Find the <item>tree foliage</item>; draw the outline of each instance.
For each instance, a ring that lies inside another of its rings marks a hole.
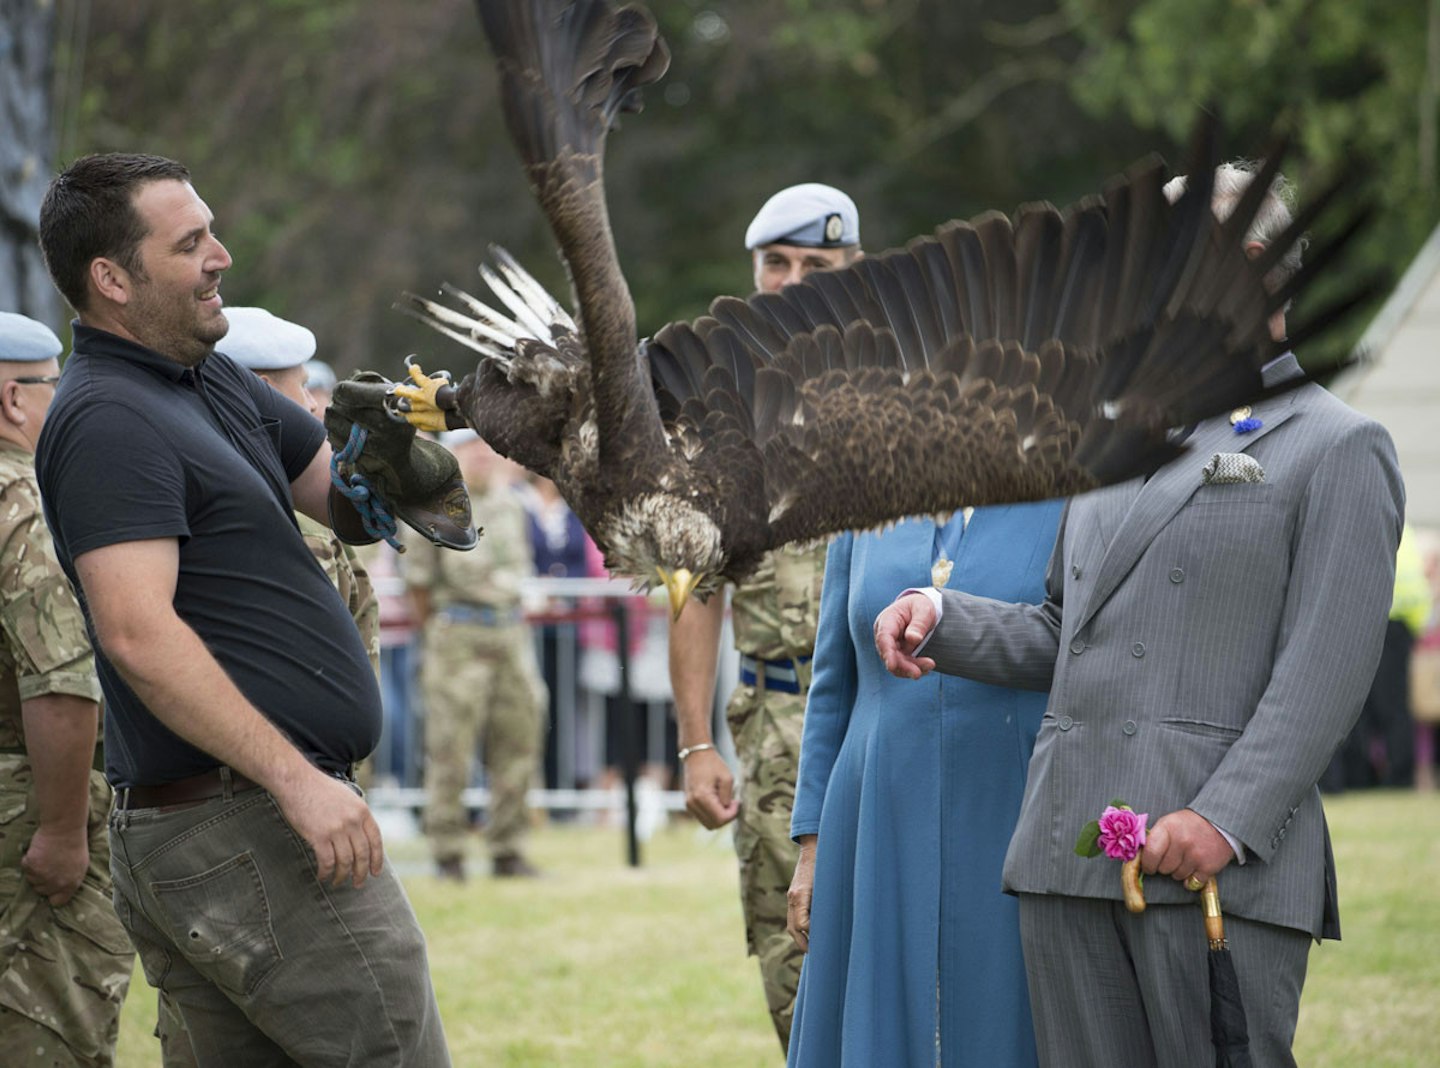
[[[1422,170],[1416,132],[1426,63],[1424,13],[1412,0],[1356,5],[1336,0],[652,0],[674,57],[670,73],[610,140],[606,177],[616,238],[645,330],[701,312],[713,295],[750,288],[743,228],[764,197],[792,181],[821,180],[845,187],[860,203],[865,243],[873,249],[898,244],[951,218],[1040,198],[1068,202],[1150,149],[1175,159],[1200,101],[1217,101],[1244,152],[1260,151],[1273,118],[1292,114],[1298,128],[1297,178],[1360,152],[1381,162],[1372,180],[1383,208],[1363,250],[1372,262],[1401,266],[1435,220],[1433,170]],[[371,365],[395,374],[406,351],[464,370],[465,355],[390,309],[400,290],[430,291],[446,280],[468,286],[488,242],[504,243],[556,290],[567,286],[497,115],[493,72],[470,0],[191,0],[131,0],[124,5],[61,0],[61,10],[85,8],[87,33],[60,56],[68,81],[83,86],[61,117],[64,159],[99,150],[152,150],[184,160],[237,261],[223,288],[228,303],[259,303],[315,328],[325,355],[342,370]]]

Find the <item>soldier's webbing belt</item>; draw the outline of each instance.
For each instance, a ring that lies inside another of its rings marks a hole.
[[[740,684],[775,692],[798,694],[802,692],[802,670],[813,658],[806,656],[792,659],[762,660],[747,654],[740,654]]]
[[[494,627],[518,623],[522,619],[519,607],[502,608],[486,605],[453,604],[440,609],[437,614],[452,622],[477,624]]]
[[[97,744],[92,759],[92,769],[103,772],[105,767],[104,762],[103,747]],[[12,755],[29,756],[28,750],[22,746],[0,746],[0,755]]]

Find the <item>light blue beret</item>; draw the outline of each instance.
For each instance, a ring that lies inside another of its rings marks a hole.
[[[230,325],[226,336],[216,344],[216,349],[253,371],[281,370],[301,365],[313,357],[317,346],[315,335],[307,328],[280,318],[263,309],[255,307],[226,307],[224,313]]]
[[[780,243],[802,247],[833,248],[858,245],[860,241],[858,210],[849,196],[834,187],[818,183],[806,183],[782,189],[764,204],[748,228],[745,237],[746,248],[752,250],[765,245]]]
[[[337,376],[329,364],[321,360],[311,359],[305,363],[307,378],[305,382],[305,389],[322,389],[333,392],[337,384]]]
[[[40,362],[57,358],[64,349],[57,336],[44,324],[21,314],[0,311],[0,361],[15,362]]]

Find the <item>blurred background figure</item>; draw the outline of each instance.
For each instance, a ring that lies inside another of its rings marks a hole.
[[[337,380],[335,372],[327,362],[317,359],[308,359],[304,365],[305,376],[303,385],[315,402],[317,413],[322,414],[329,405]]]
[[[358,555],[369,573],[378,605],[380,680],[384,720],[380,742],[371,758],[375,784],[389,786],[418,786],[422,781],[423,742],[419,717],[415,712],[416,628],[411,600],[405,587],[400,554],[384,540],[357,548]]]
[[[1437,786],[1435,733],[1440,720],[1440,535],[1432,530],[1420,530],[1415,532],[1431,597],[1431,612],[1426,626],[1415,642],[1411,659],[1411,708],[1415,721],[1416,768],[1415,781],[1417,789],[1432,790]]]
[[[645,836],[657,818],[654,791],[668,789],[676,772],[671,757],[676,747],[676,731],[671,708],[672,693],[668,673],[668,643],[664,610],[660,602],[639,595],[624,599],[629,635],[629,685],[637,761],[637,777]],[[623,782],[626,728],[616,625],[610,618],[591,618],[580,625],[580,661],[578,682],[590,710],[587,721],[603,726],[597,752],[600,773],[592,784],[603,790],[614,790]],[[587,569],[595,577],[608,577],[599,548],[586,536]]]
[[[1416,640],[1426,633],[1432,613],[1432,592],[1415,532],[1407,524],[1397,553],[1394,595],[1379,664],[1358,721],[1332,760],[1321,785],[1328,792],[1375,787],[1412,787],[1416,778],[1416,724],[1411,708],[1411,659]]]
[[[574,621],[546,620],[532,626],[548,696],[548,721],[552,728],[547,732],[543,760],[544,782],[549,790],[571,785],[574,780],[578,754],[576,684],[578,627]],[[587,536],[578,518],[564,501],[552,480],[529,472],[517,488],[525,509],[536,574],[543,578],[582,578],[587,576],[586,546]],[[562,612],[574,606],[573,598],[542,599],[535,607],[548,612]]]
[[[481,747],[489,794],[485,834],[495,877],[537,876],[522,849],[529,822],[526,793],[536,776],[544,726],[545,687],[537,668],[533,639],[521,615],[521,584],[535,572],[525,512],[517,488],[522,469],[498,455],[471,430],[442,434],[441,442],[455,454],[470,492],[476,524],[484,529],[476,549],[466,552],[443,550],[406,528],[403,572],[417,625],[423,630],[421,679],[425,708],[425,826],[439,878],[463,880],[470,822],[462,794],[471,777],[477,741]]]

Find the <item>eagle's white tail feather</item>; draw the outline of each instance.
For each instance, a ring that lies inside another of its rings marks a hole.
[[[478,340],[483,340],[505,349],[513,349],[518,338],[527,336],[519,326],[462,291],[446,286],[447,294],[464,303],[474,317],[468,316],[457,310],[426,301],[424,305],[428,313],[445,324],[468,332]]]
[[[492,244],[490,253],[501,273],[507,281],[545,321],[551,324],[558,324],[573,333],[578,333],[578,327],[570,314],[560,302],[546,291],[534,277],[520,265],[505,248]]]
[[[518,293],[502,278],[498,272],[485,263],[481,263],[478,271],[492,292],[509,310],[527,336],[548,341],[551,335],[549,325],[526,301],[522,295]]]

